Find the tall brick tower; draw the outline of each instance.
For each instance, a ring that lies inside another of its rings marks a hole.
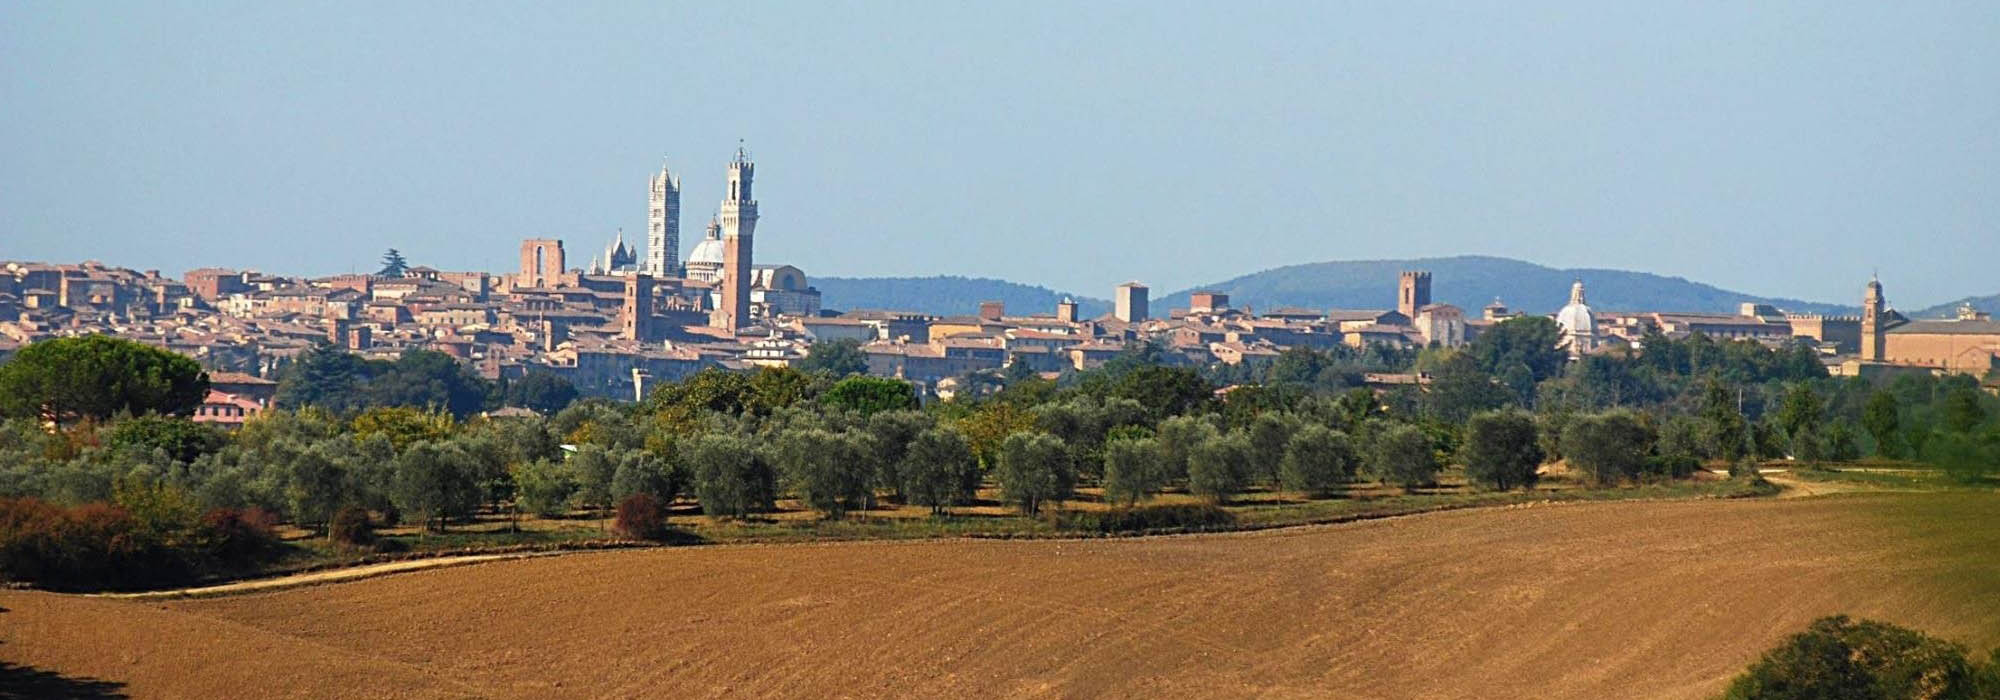
[[[1883,325],[1886,302],[1883,295],[1883,288],[1878,279],[1872,278],[1866,287],[1860,327],[1861,340],[1860,357],[1863,361],[1881,361],[1884,355],[1885,343],[1883,332]]]
[[[651,340],[653,335],[652,314],[653,278],[643,272],[636,272],[626,277],[620,314],[621,326],[621,337],[642,342]]]
[[[1431,273],[1424,271],[1402,271],[1399,277],[1398,312],[1410,319],[1415,319],[1418,311],[1431,303]]]
[[[649,211],[646,260],[642,270],[654,277],[680,276],[679,237],[678,233],[681,188],[679,178],[672,175],[664,162],[662,168],[651,180],[649,191]]]
[[[732,331],[747,324],[750,317],[750,287],[753,252],[753,239],[758,212],[752,189],[754,165],[740,145],[738,151],[728,169],[727,192],[720,209],[724,259],[720,312],[724,328]]]

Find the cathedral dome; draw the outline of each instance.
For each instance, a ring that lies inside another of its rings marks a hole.
[[[715,238],[706,238],[696,245],[685,260],[689,264],[709,264],[720,265],[724,263],[724,246],[722,240]]]
[[[1584,284],[1579,280],[1573,284],[1569,303],[1562,308],[1555,317],[1565,336],[1589,336],[1595,333],[1594,317],[1590,307],[1585,303]]]

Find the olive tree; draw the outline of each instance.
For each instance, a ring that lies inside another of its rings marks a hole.
[[[1532,489],[1538,478],[1537,470],[1544,457],[1533,417],[1520,411],[1498,411],[1475,414],[1467,424],[1466,438],[1461,450],[1468,480],[1482,487],[1504,491],[1518,487]]]
[[[1190,491],[1214,503],[1223,503],[1242,489],[1253,458],[1249,439],[1239,431],[1212,438],[1194,447],[1189,456],[1188,465],[1188,485]]]
[[[1437,469],[1436,459],[1429,439],[1421,429],[1410,425],[1398,425],[1385,430],[1376,438],[1370,457],[1370,471],[1383,483],[1398,485],[1408,491],[1434,483]]]
[[[1000,462],[996,477],[1004,498],[1020,507],[1023,513],[1032,516],[1039,513],[1043,505],[1052,503],[1058,505],[1073,495],[1075,476],[1066,447],[1060,439],[1045,433],[1018,432],[1008,436],[1001,445]]]
[[[1103,487],[1107,500],[1129,506],[1158,492],[1164,485],[1166,480],[1158,440],[1151,438],[1114,439],[1106,444],[1104,455],[1105,470]]]
[[[964,434],[953,428],[940,426],[922,431],[909,443],[900,471],[904,480],[903,491],[912,503],[930,507],[934,515],[943,515],[950,504],[971,500],[975,496],[980,476],[978,463]]]
[[[1325,495],[1339,485],[1352,480],[1357,470],[1359,461],[1351,440],[1345,433],[1324,426],[1308,424],[1304,426],[1287,441],[1281,467],[1281,484],[1288,489],[1314,495]]]

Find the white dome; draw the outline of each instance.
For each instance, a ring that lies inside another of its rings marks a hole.
[[[696,245],[685,260],[687,264],[709,264],[720,265],[724,263],[724,255],[725,251],[723,241],[717,238],[706,238]]]
[[[1562,308],[1556,316],[1556,320],[1565,335],[1593,335],[1595,331],[1594,319],[1591,309],[1585,302],[1583,283],[1579,279],[1573,285],[1569,303]]]

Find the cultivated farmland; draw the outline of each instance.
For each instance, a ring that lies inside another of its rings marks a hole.
[[[1841,612],[1896,622],[1985,649],[2000,638],[2000,502],[1990,492],[1852,495],[1786,500],[1609,503],[1497,508],[1255,533],[1115,540],[894,542],[637,550],[497,562],[230,598],[144,602],[26,592],[0,592],[0,653],[9,674],[58,673],[64,683],[108,682],[138,697],[305,696],[309,697],[840,696],[1698,697],[1712,694],[1765,648],[1817,616]]]

